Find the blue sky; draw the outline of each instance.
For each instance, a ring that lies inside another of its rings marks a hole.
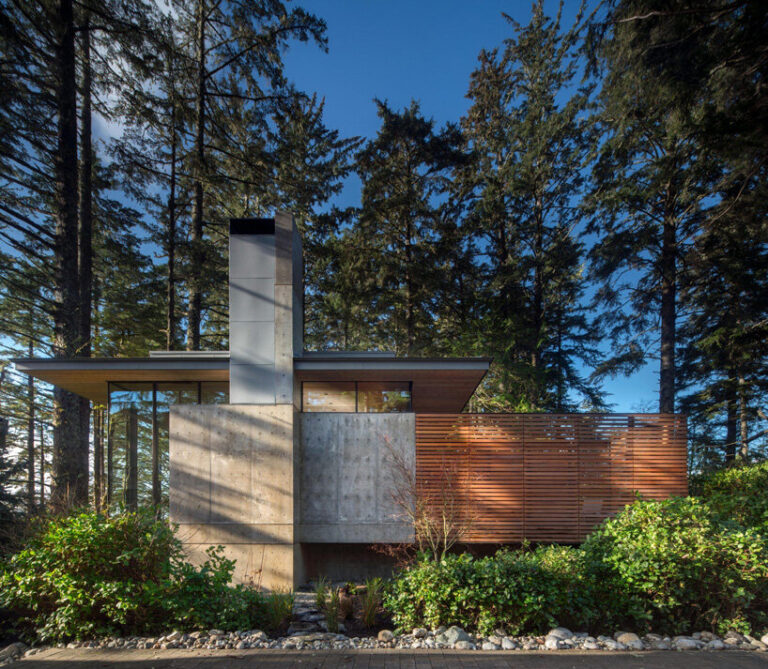
[[[329,51],[325,53],[312,44],[294,44],[285,58],[287,76],[302,90],[316,93],[326,101],[325,122],[328,127],[339,129],[344,136],[374,137],[379,125],[373,98],[385,99],[395,108],[405,107],[414,98],[421,103],[423,113],[441,123],[458,120],[468,109],[467,92],[470,74],[475,69],[479,51],[501,46],[504,39],[512,34],[512,27],[502,16],[503,11],[524,25],[530,17],[531,2],[515,0],[410,0],[302,0],[301,6],[323,18],[328,24]],[[615,411],[655,410],[658,382],[654,365],[630,377],[607,380],[605,386]],[[336,204],[349,205],[359,203],[360,182],[354,177],[346,185]],[[565,0],[563,26],[570,26],[578,8],[577,1]],[[546,2],[547,13],[553,15],[557,10],[557,2]]]

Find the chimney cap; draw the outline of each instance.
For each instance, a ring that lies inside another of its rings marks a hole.
[[[229,224],[229,229],[230,235],[234,234],[247,235],[275,235],[275,222],[274,218],[262,218],[252,217],[250,218],[231,218]]]

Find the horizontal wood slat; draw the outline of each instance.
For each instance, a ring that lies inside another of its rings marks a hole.
[[[447,468],[460,489],[456,495],[467,518],[471,520],[465,541],[472,543],[515,543],[524,540],[539,542],[580,542],[601,521],[635,500],[636,492],[649,500],[687,494],[687,428],[685,416],[658,414],[416,414],[416,483],[427,490],[444,481]]]

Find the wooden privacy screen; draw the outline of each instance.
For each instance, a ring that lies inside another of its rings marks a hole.
[[[469,520],[466,541],[474,543],[519,542],[524,539],[537,542],[579,542],[601,521],[635,500],[636,491],[649,500],[687,494],[686,417],[666,414],[416,414],[416,482],[426,490],[445,484],[446,479],[455,482],[455,502]]]

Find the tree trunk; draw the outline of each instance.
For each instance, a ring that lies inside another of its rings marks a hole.
[[[92,84],[90,30],[90,17],[86,15],[82,35],[82,52],[83,74],[82,86],[80,200],[78,253],[79,292],[81,341],[79,354],[83,357],[91,357],[91,345],[93,253],[92,236],[93,232],[92,198],[93,188],[92,184],[93,162],[92,135]],[[90,422],[91,408],[89,399],[80,397],[80,406],[81,449],[85,452],[89,451]]]
[[[93,469],[94,489],[94,506],[97,511],[101,511],[103,504],[103,459],[104,455],[103,448],[103,433],[104,409],[98,408],[94,415],[94,465]]]
[[[80,339],[78,263],[78,175],[77,142],[76,81],[73,0],[59,0],[56,28],[55,62],[57,118],[57,144],[54,154],[55,196],[54,200],[55,220],[55,264],[54,355],[65,358],[77,356]],[[82,449],[80,414],[80,399],[74,394],[57,387],[54,390],[54,439],[52,504],[62,507],[87,504],[88,476],[88,453]]]
[[[740,372],[738,378],[739,425],[739,440],[740,446],[738,455],[740,460],[747,461],[749,456],[748,415],[748,409],[747,386],[744,374]]]
[[[202,303],[200,274],[203,264],[202,249],[204,206],[203,176],[205,160],[205,113],[206,89],[205,40],[205,29],[206,13],[204,0],[199,0],[198,15],[197,37],[199,54],[198,65],[197,115],[195,140],[196,170],[194,208],[190,238],[191,265],[188,286],[189,301],[187,319],[187,350],[200,350],[201,315]]]
[[[176,331],[177,327],[176,312],[176,275],[175,271],[176,253],[176,163],[177,141],[175,122],[175,101],[172,105],[171,118],[171,166],[169,190],[168,207],[167,251],[168,257],[167,282],[167,301],[166,346],[167,350],[175,350],[177,337]]]
[[[726,434],[725,457],[726,465],[730,465],[734,462],[736,454],[737,430],[737,398],[733,396],[729,388],[729,395],[726,406]]]
[[[28,409],[27,420],[27,473],[28,477],[27,486],[27,505],[29,513],[33,512],[35,508],[35,402],[35,391],[34,378],[30,375],[27,376],[27,405]],[[32,340],[30,338],[28,350],[29,358],[33,357],[34,353]]]
[[[532,318],[532,325],[531,360],[534,376],[533,382],[529,396],[532,408],[537,409],[542,395],[540,385],[542,381],[540,377],[541,359],[541,339],[543,323],[543,304],[544,296],[543,273],[543,248],[544,244],[543,233],[542,205],[541,198],[537,196],[536,205],[534,240],[534,264]]]
[[[676,236],[674,222],[666,218],[663,225],[661,263],[660,362],[659,408],[659,413],[674,413],[675,405],[675,354],[676,332]]]

